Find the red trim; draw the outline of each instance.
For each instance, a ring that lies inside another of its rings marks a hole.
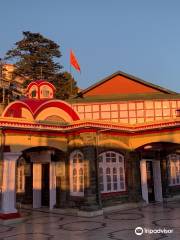
[[[52,90],[53,88],[53,92],[54,92],[56,88],[55,89],[54,85],[49,82],[42,80],[36,80],[38,81],[34,81],[30,83],[27,87],[27,91],[26,89],[27,93],[31,87],[35,85],[40,88],[40,86],[45,85],[49,86],[49,88],[50,86]]]
[[[32,113],[31,108],[24,102],[17,101],[19,102],[14,102],[12,105],[8,106],[7,107],[4,111],[3,116],[6,117],[11,117],[10,115],[12,110],[13,111],[12,114],[13,116],[12,117],[17,118],[21,118],[21,113],[22,107],[23,107],[29,110],[32,115]]]
[[[7,129],[9,130],[4,130],[5,133],[11,133],[27,135],[27,134],[30,135],[35,135],[42,136],[40,135],[55,136],[66,136],[66,135],[65,133],[55,132],[42,131],[40,132],[41,131],[36,132],[38,131],[34,131],[28,130],[30,131],[26,130],[27,131],[23,130],[13,130]]]
[[[17,123],[4,121],[0,121],[0,126],[1,126],[9,128],[15,128],[13,129],[8,129],[5,131],[12,132],[21,132],[25,131],[25,133],[30,132],[36,134],[38,130],[38,134],[43,133],[51,134],[50,131],[54,132],[54,134],[57,134],[57,131],[64,131],[68,132],[67,134],[79,135],[81,133],[88,132],[86,133],[93,132],[98,132],[98,129],[93,128],[93,126],[86,128],[89,124],[83,123],[76,124],[69,126],[60,126],[62,127],[52,125],[44,124]],[[114,130],[119,132],[114,132],[110,130],[105,132],[102,132],[101,134],[117,136],[132,136],[143,135],[147,133],[149,134],[165,132],[175,132],[179,130],[180,132],[180,127],[172,128],[174,129],[166,127],[168,128],[164,129],[153,129],[155,130],[149,129],[140,129],[141,132],[133,132],[133,129],[116,129]],[[100,126],[104,127],[102,124],[97,126],[94,123],[95,127],[100,127]],[[30,130],[24,129],[22,128],[27,128],[31,128]],[[64,134],[66,133],[59,132],[58,135],[60,134]],[[39,128],[43,129],[41,130],[43,131],[39,131]],[[3,126],[6,125],[7,123],[7,126]],[[130,130],[127,132],[125,131]],[[17,124],[17,126],[14,125]],[[129,131],[132,130],[132,132]]]
[[[16,212],[18,213],[10,213],[6,214],[4,213],[0,213],[0,219],[5,220],[13,219],[18,218],[22,217],[21,216],[20,213]]]
[[[34,116],[36,118],[38,114],[46,108],[51,107],[55,107],[59,108],[63,110],[70,115],[73,121],[80,120],[80,119],[76,112],[68,105],[66,103],[54,100],[55,101],[49,101],[45,103],[41,106],[39,106],[39,107],[35,113]]]
[[[22,117],[21,112],[23,106],[25,108],[28,109],[31,113],[33,117],[33,114],[35,119],[39,113],[46,108],[51,107],[56,107],[61,109],[67,113],[68,114],[69,114],[73,121],[80,120],[80,119],[77,113],[67,104],[61,101],[55,100],[44,99],[39,100],[35,99],[26,99],[22,101],[15,102],[5,109],[4,114],[3,112],[4,117],[11,117],[11,113],[13,118],[20,118]],[[38,89],[38,93],[39,95],[39,91]],[[12,114],[11,112],[12,110]]]

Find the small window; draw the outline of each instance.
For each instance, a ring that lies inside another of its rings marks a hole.
[[[32,98],[36,98],[36,90],[33,90],[31,93]]]
[[[43,87],[42,92],[42,96],[45,98],[49,98],[50,94],[49,88],[47,87]]]

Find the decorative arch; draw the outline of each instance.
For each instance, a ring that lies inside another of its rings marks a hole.
[[[6,107],[1,117],[27,118],[26,119],[32,120],[36,119],[37,120],[44,120],[48,117],[54,115],[54,114],[62,118],[67,122],[71,122],[73,121],[80,120],[78,113],[74,110],[73,110],[71,106],[63,101],[58,100],[54,100],[38,102],[39,103],[26,100],[26,102],[22,101],[17,101],[10,104]]]
[[[162,131],[160,130],[155,133],[141,135],[137,135],[132,138],[130,138],[129,143],[130,141],[130,145],[133,149],[137,149],[137,148],[146,144],[149,144],[153,142],[168,142],[175,143],[179,144],[180,135],[180,131],[178,129],[174,131]]]
[[[145,149],[149,150],[147,149],[157,149],[158,145],[159,144],[164,145],[162,144],[167,145],[168,145],[168,144],[172,146],[174,146],[178,148],[179,147],[180,149],[180,143],[172,140],[173,141],[165,141],[161,140],[157,141],[151,141],[153,140],[152,138],[150,142],[150,138],[149,141],[144,142],[143,144],[139,145],[134,149],[136,150]]]
[[[53,107],[53,108],[60,109],[66,113],[73,121],[79,120],[80,119],[77,113],[77,112],[74,111],[70,105],[62,101],[58,100],[54,100],[46,102],[42,104],[41,104],[37,110],[35,111],[34,116],[36,119],[37,117],[40,113],[41,112],[45,109]]]
[[[41,111],[40,111],[38,115],[37,114],[35,120],[39,121],[42,120],[47,120],[47,118],[53,116],[55,113],[57,118],[58,116],[60,120],[61,119],[64,122],[71,122],[72,120],[71,116],[68,113],[61,109],[56,107],[49,107],[45,108]]]
[[[25,103],[21,101],[15,101],[17,102],[13,102],[8,105],[5,109],[2,114],[2,117],[8,117],[21,118],[22,116],[22,108],[27,109],[29,114],[31,114],[33,117],[33,112],[32,112],[30,107]]]

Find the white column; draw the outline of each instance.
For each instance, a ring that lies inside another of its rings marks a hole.
[[[15,213],[17,212],[16,207],[15,209],[16,199],[16,188],[15,184],[16,176],[16,162],[21,153],[18,153],[8,152],[3,154],[3,172],[2,177],[3,175],[2,186],[2,190],[1,207],[0,212],[4,214]]]
[[[56,203],[56,166],[55,162],[51,162],[50,165],[49,174],[50,172],[49,176],[50,174],[49,183],[49,191],[50,197],[49,195],[50,202],[49,206],[51,210],[52,208],[53,210],[53,208]]]
[[[146,164],[146,160],[141,160],[140,163],[141,180],[142,196],[142,198],[147,202],[145,203],[149,203],[148,197],[148,193],[147,178],[147,173]]]
[[[162,190],[161,175],[160,161],[156,160],[154,161],[153,162],[153,174],[154,186],[155,200],[161,202],[162,202],[163,199],[162,194]]]
[[[41,197],[42,181],[41,183],[42,175],[42,165],[39,163],[33,163],[33,208],[40,208],[41,206]]]

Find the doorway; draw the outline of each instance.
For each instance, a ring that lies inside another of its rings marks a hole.
[[[162,195],[162,190],[161,175],[160,160],[148,159],[146,160],[141,160],[140,163],[141,180],[141,184],[142,196],[143,200],[147,202],[146,203],[154,202],[155,201],[160,202],[163,200]]]
[[[41,193],[41,206],[48,206],[49,208],[49,163],[45,163],[47,164],[42,164],[42,171],[41,186],[42,186]]]
[[[147,179],[147,184],[148,194],[148,198],[149,202],[153,202],[155,201],[154,186],[153,170],[153,165],[152,161],[146,161],[146,165]]]

